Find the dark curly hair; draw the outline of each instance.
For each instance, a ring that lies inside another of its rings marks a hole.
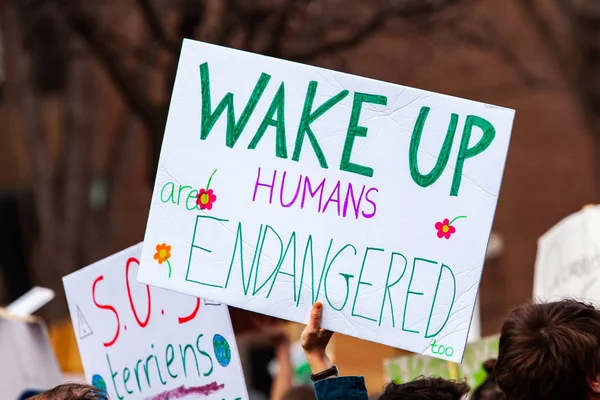
[[[469,392],[470,388],[468,384],[464,381],[453,381],[438,377],[425,378],[421,376],[413,381],[401,384],[391,383],[386,386],[384,393],[380,396],[380,400],[460,400]]]
[[[510,400],[584,400],[588,398],[591,390],[588,380],[595,380],[600,372],[600,312],[591,305],[572,300],[525,305],[515,308],[504,321],[499,342],[499,353],[494,372],[498,385]]]
[[[66,383],[68,384],[63,384],[28,399],[30,400],[109,400],[107,393],[89,385],[73,383]]]
[[[502,400],[507,399],[505,395],[499,388],[493,373],[494,368],[496,363],[496,359],[490,359],[483,363],[483,367],[487,374],[485,380],[476,388],[474,390],[471,396],[471,400]]]

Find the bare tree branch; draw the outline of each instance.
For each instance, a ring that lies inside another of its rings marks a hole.
[[[534,4],[533,0],[520,0],[515,2],[521,7],[525,14],[533,23],[543,44],[551,55],[563,74],[567,75],[567,76],[572,74],[572,69],[568,61],[568,57],[563,50],[558,42],[548,20],[544,19],[538,7]]]
[[[286,58],[293,60],[302,61],[314,58],[320,55],[336,51],[341,51],[355,46],[371,36],[375,33],[383,28],[383,24],[389,18],[381,14],[376,14],[371,20],[348,36],[322,44],[303,52],[294,53],[285,55]]]
[[[41,120],[41,112],[39,102],[33,87],[31,76],[31,57],[23,50],[23,33],[19,28],[20,14],[7,2],[2,2],[3,13],[4,33],[8,35],[11,40],[5,42],[11,47],[7,52],[13,56],[6,60],[12,64],[12,70],[14,74],[14,84],[17,90],[20,113],[19,117],[23,124],[23,130],[27,137],[29,156],[32,161],[32,175],[39,178],[33,186],[33,191],[36,198],[36,209],[40,222],[41,230],[48,231],[52,229],[50,222],[57,210],[57,206],[52,195],[54,190],[53,186],[54,166],[51,160],[49,147],[46,142],[45,128]]]
[[[233,29],[234,24],[231,18],[227,18],[229,14],[229,10],[231,6],[232,0],[206,0],[206,6],[203,15],[203,19],[201,22],[200,37],[205,41],[222,44],[228,39],[229,35]]]
[[[117,125],[114,129],[118,132],[112,136],[116,137],[112,142],[107,158],[110,162],[106,176],[106,180],[108,192],[107,207],[110,211],[115,205],[117,200],[111,194],[124,177],[130,157],[130,152],[136,119],[134,114],[129,110],[124,110],[122,114],[118,117]],[[112,227],[109,227],[109,233],[114,233]]]
[[[265,55],[273,56],[276,57],[280,55],[282,51],[282,47],[288,22],[292,9],[295,4],[293,0],[284,0],[284,4],[277,16],[276,14],[274,27],[271,33],[270,38],[264,52]]]
[[[444,30],[448,37],[486,52],[494,54],[505,64],[511,68],[517,75],[520,80],[528,86],[535,89],[547,88],[552,86],[551,80],[540,76],[537,72],[532,71],[525,65],[521,56],[514,51],[514,46],[501,35],[498,34],[492,24],[485,24],[487,32],[481,33],[460,25],[456,25],[446,26]]]
[[[69,147],[66,156],[66,168],[63,197],[61,203],[63,207],[64,223],[64,239],[68,246],[74,249],[72,264],[77,266],[77,258],[83,241],[81,235],[86,221],[84,217],[90,207],[89,196],[89,186],[91,169],[90,156],[91,147],[92,99],[89,95],[92,86],[93,78],[90,74],[91,65],[90,54],[71,60],[67,100],[65,128],[69,137],[68,143]],[[82,43],[76,43],[76,47],[83,47]]]
[[[169,39],[165,30],[161,24],[153,7],[150,0],[136,0],[145,22],[153,37],[155,37],[158,43],[174,55],[178,54],[179,48],[178,44]]]
[[[460,6],[469,0],[441,0],[437,1],[417,1],[409,2],[398,8],[382,8],[370,17],[369,21],[345,37],[320,44],[308,50],[296,53],[287,54],[285,58],[301,61],[310,59],[323,54],[344,50],[355,46],[359,44],[384,28],[387,22],[394,19],[409,21],[433,17],[447,11],[451,8]]]
[[[150,131],[162,130],[162,120],[158,118],[156,112],[157,106],[151,103],[149,99],[141,89],[137,86],[134,76],[121,65],[120,61],[122,57],[113,50],[109,40],[99,34],[95,21],[83,10],[71,2],[69,5],[63,4],[62,10],[69,25],[88,45],[99,59],[132,109],[137,113],[144,122]]]
[[[206,14],[206,7],[205,0],[184,0],[180,12],[181,17],[179,22],[178,33],[180,39],[188,38],[192,38],[195,36],[197,28],[202,20],[204,15]]]

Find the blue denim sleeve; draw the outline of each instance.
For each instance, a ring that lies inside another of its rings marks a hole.
[[[343,376],[341,377],[337,377],[324,379],[315,383],[314,388],[317,400],[368,400],[368,393],[366,389],[364,378],[361,376]]]

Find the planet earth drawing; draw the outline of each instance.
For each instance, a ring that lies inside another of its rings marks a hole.
[[[92,378],[92,386],[104,392],[105,393],[107,393],[107,387],[105,382],[101,375],[95,374]]]
[[[226,367],[228,366],[231,360],[231,351],[230,346],[226,339],[220,334],[215,334],[213,338],[213,346],[215,355],[218,362],[221,366]]]

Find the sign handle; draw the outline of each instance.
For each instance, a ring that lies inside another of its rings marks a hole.
[[[458,380],[458,371],[457,364],[449,361],[447,362],[449,374],[451,379],[454,380]]]

